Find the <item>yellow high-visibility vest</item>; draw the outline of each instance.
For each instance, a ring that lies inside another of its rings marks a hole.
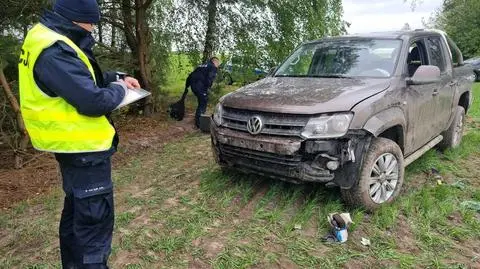
[[[78,57],[86,66],[95,80],[94,70],[87,56],[73,41],[41,24],[37,24],[27,33],[22,49],[19,64],[20,103],[22,116],[33,145],[37,150],[58,153],[76,153],[105,151],[111,148],[115,131],[113,127],[105,116],[97,117],[91,117],[79,114],[76,109],[61,97],[50,97],[41,90],[35,82],[34,73],[35,64],[41,52],[60,40],[75,50]]]

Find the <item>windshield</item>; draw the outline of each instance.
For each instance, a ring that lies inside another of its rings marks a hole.
[[[275,76],[296,77],[389,77],[393,74],[401,46],[401,41],[394,39],[356,39],[352,40],[337,40],[306,44],[302,46],[290,56],[284,64],[276,72]]]

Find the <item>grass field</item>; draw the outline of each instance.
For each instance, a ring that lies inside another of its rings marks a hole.
[[[480,213],[471,202],[480,202],[480,129],[480,86],[476,84],[474,105],[470,112],[469,129],[460,148],[443,153],[433,150],[407,168],[406,182],[401,196],[395,203],[383,207],[373,214],[367,214],[364,210],[345,207],[340,199],[339,191],[312,184],[297,185],[234,173],[223,174],[212,160],[209,135],[193,134],[178,142],[168,144],[163,148],[140,153],[126,166],[114,171],[116,187],[116,223],[111,264],[112,268],[354,268],[480,268]],[[50,194],[32,201],[21,203],[11,210],[0,213],[0,268],[60,268],[57,232],[62,196],[59,189]],[[351,212],[355,223],[349,231],[349,241],[345,244],[325,244],[320,240],[328,231],[327,214],[337,212]],[[440,181],[428,172],[433,168],[438,169],[442,177]],[[371,239],[370,248],[360,244],[362,237]]]

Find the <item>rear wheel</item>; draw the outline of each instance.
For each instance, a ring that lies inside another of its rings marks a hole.
[[[224,78],[226,86],[227,85],[231,85],[233,84],[233,80],[230,74],[226,73]]]
[[[404,179],[404,163],[403,154],[400,148],[394,141],[383,138],[374,138],[366,155],[362,166],[358,182],[352,188],[341,191],[344,201],[351,205],[363,207],[370,211],[373,211],[383,204],[392,202],[399,195]]]
[[[444,137],[442,141],[439,145],[440,149],[444,150],[450,148],[455,148],[459,146],[462,140],[463,136],[465,121],[465,110],[462,106],[457,106],[455,113],[454,119],[450,126],[448,130],[442,133],[443,137]]]

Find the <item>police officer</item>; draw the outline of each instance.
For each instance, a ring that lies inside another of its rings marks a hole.
[[[205,64],[199,66],[191,73],[187,79],[187,89],[189,85],[196,96],[198,101],[198,105],[196,110],[195,119],[195,126],[199,129],[200,116],[206,112],[208,101],[208,91],[211,87],[217,75],[217,70],[220,65],[220,61],[217,57],[213,57]]]
[[[33,146],[40,151],[53,152],[60,166],[65,196],[59,231],[61,255],[63,268],[107,268],[107,260],[110,253],[114,220],[113,187],[111,177],[111,157],[114,153],[118,144],[118,136],[108,115],[122,102],[128,88],[139,88],[138,81],[121,73],[103,73],[92,52],[94,41],[91,32],[100,18],[99,8],[96,0],[57,0],[52,11],[46,11],[40,22],[29,31],[22,48],[19,66],[21,111]]]

